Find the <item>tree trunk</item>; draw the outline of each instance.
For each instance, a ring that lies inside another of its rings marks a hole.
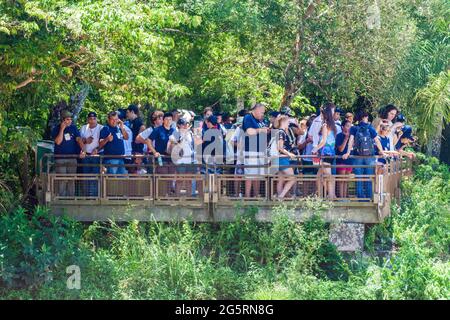
[[[238,112],[243,109],[245,109],[245,105],[244,100],[242,97],[238,97],[236,98],[237,104],[237,110]]]
[[[79,91],[75,94],[71,96],[68,103],[65,101],[61,101],[59,102],[51,108],[49,117],[47,123],[46,129],[43,135],[44,139],[51,139],[51,132],[55,126],[57,126],[61,121],[60,117],[61,111],[66,110],[70,110],[73,114],[73,123],[76,123],[78,116],[82,109],[85,101],[89,93],[90,88],[87,83],[83,83],[80,87]]]
[[[439,118],[438,116],[438,119],[442,119],[436,124],[436,129],[435,134],[431,137],[430,138],[427,144],[427,155],[435,157],[439,159],[440,157],[441,150],[442,134],[443,128],[442,117],[441,114]]]
[[[286,82],[284,93],[281,102],[281,107],[286,106],[290,106],[292,102],[295,97],[295,94],[297,90],[292,83],[293,82],[288,82],[287,84]]]
[[[450,123],[446,123],[445,127],[443,131],[443,134],[441,142],[441,149],[440,160],[445,163],[450,165]]]
[[[80,89],[77,93],[77,94],[71,96],[69,104],[70,110],[73,114],[73,122],[76,123],[78,116],[82,109],[84,105],[84,103],[89,93],[90,88],[88,84],[87,83],[83,83],[80,88]]]
[[[18,174],[20,180],[22,192],[22,194],[26,194],[30,187],[30,180],[29,169],[30,171],[29,163],[29,159],[28,146],[25,147],[27,151],[22,154],[22,159],[18,159],[18,164],[17,168]]]
[[[292,48],[292,57],[284,70],[285,88],[280,107],[286,106],[290,106],[293,100],[301,87],[303,83],[303,72],[302,63],[300,60],[300,54],[304,47],[304,27],[305,21],[309,19],[315,11],[316,7],[321,3],[321,0],[311,0],[309,3],[304,13],[300,18]],[[302,2],[298,2],[299,6],[303,6]]]

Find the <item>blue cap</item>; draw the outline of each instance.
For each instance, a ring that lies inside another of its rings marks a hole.
[[[117,111],[119,119],[122,120],[126,118],[126,109],[121,109],[123,108],[117,110]]]
[[[398,141],[395,147],[398,149],[405,144],[400,141],[405,138],[411,141],[412,142],[416,141],[415,140],[412,134],[412,127],[407,125],[404,125],[402,129],[403,133],[401,137]]]
[[[212,124],[215,125],[219,124],[218,123],[217,117],[213,115],[212,115],[208,117],[207,120],[208,121]]]
[[[398,122],[406,122],[406,119],[402,113],[399,113],[397,116],[395,121]]]
[[[337,112],[341,114],[345,113],[344,112],[343,109],[339,108],[341,107],[336,107],[335,110],[335,112]]]
[[[412,127],[407,125],[405,125],[402,130],[403,132],[403,134],[401,138],[407,138],[411,141],[414,141],[414,138],[412,134]]]

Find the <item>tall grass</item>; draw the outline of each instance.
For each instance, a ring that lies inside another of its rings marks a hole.
[[[308,202],[309,209],[315,209],[317,214],[303,224],[296,223],[291,219],[292,209],[282,206],[274,208],[274,221],[270,223],[258,223],[255,219],[256,208],[245,209],[236,208],[239,215],[235,222],[212,224],[198,224],[190,222],[170,223],[140,223],[136,221],[123,225],[113,223],[97,223],[86,225],[50,215],[45,208],[37,207],[32,215],[19,208],[12,214],[5,214],[0,217],[0,297],[4,299],[268,299],[449,299],[450,282],[448,255],[449,241],[449,169],[431,159],[423,159],[424,163],[419,166],[415,178],[404,181],[402,204],[393,208],[393,215],[384,223],[371,228],[367,233],[365,254],[343,255],[328,241],[328,225],[319,217],[323,203]],[[81,267],[81,290],[68,290],[66,286],[66,267],[74,264]],[[390,254],[381,257],[376,253],[379,248],[391,250]]]

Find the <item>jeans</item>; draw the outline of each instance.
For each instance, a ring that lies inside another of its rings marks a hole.
[[[354,174],[358,177],[360,175],[373,175],[375,172],[375,166],[376,158],[355,158],[353,161],[353,165],[357,166],[358,165],[362,165],[373,166],[369,168],[362,168],[358,167],[353,169]],[[366,181],[362,182],[360,181],[356,183],[356,190],[358,198],[372,198],[372,181]]]
[[[107,169],[107,174],[127,174],[127,170],[125,168],[123,159],[108,159],[104,161],[105,164],[114,165],[118,165],[117,167],[113,166],[108,166]]]
[[[87,157],[81,160],[82,165],[94,165],[92,166],[82,166],[82,172],[85,174],[94,174],[96,175],[100,173],[99,164],[99,158],[95,157]],[[84,191],[86,196],[94,196],[94,197],[98,196],[98,181],[96,180],[86,180],[85,182],[85,186]]]

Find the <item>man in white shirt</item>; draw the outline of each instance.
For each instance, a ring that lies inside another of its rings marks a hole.
[[[82,167],[82,172],[86,174],[99,174],[99,158],[95,156],[99,153],[99,140],[100,132],[103,126],[97,123],[97,114],[94,112],[89,112],[88,117],[88,122],[81,127],[80,134],[83,144],[83,151],[87,156],[81,159]],[[97,181],[92,181],[88,180],[86,184],[87,186],[86,190],[87,196],[98,196],[98,190]]]
[[[126,114],[126,110],[124,109],[118,109],[119,119],[123,121],[124,123],[124,128],[128,136],[128,139],[123,140],[125,152],[124,153],[125,156],[129,156],[124,159],[124,161],[125,165],[134,163],[133,162],[131,155],[132,157],[132,143],[134,138],[133,133],[130,127],[130,123],[127,119]]]
[[[333,118],[335,122],[336,128],[336,135],[342,132],[342,128],[340,127],[342,126],[341,119],[341,115],[343,114],[343,110],[341,108],[337,107],[336,108],[334,112],[333,117]]]
[[[189,126],[187,122],[184,118],[177,119],[177,129],[169,136],[168,149],[171,155],[172,161],[176,166],[177,173],[182,174],[193,174],[197,173],[196,167],[192,165],[196,164],[195,151],[195,147],[194,136],[191,130],[189,130]],[[176,182],[176,193],[179,195],[183,195],[190,194],[194,196],[198,193],[196,189],[196,180],[188,180],[184,179],[184,180]]]
[[[83,151],[88,155],[94,155],[98,154],[99,150],[98,151],[100,131],[104,127],[97,123],[97,116],[95,112],[90,112],[88,115],[88,123],[82,126],[80,131],[80,135],[82,139],[84,146]]]
[[[310,128],[309,129],[308,134],[312,139],[313,141],[311,145],[313,149],[315,147],[319,144],[320,140],[320,134],[323,122],[323,120],[321,114],[319,114],[313,121]]]

